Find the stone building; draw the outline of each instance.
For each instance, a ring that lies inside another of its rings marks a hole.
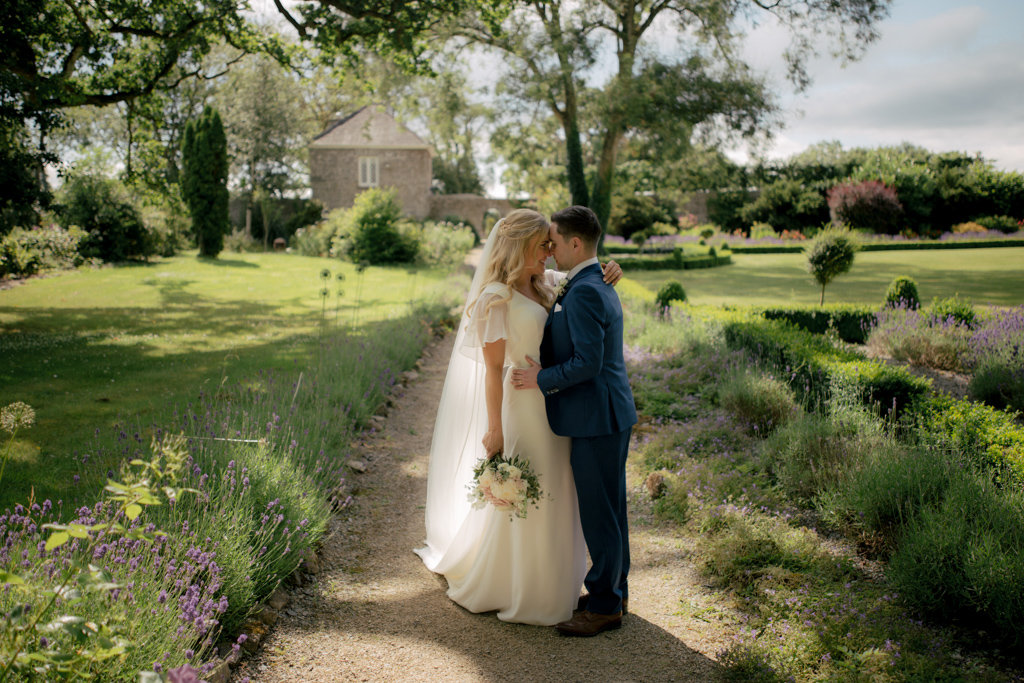
[[[358,193],[374,187],[394,187],[405,213],[418,220],[457,216],[482,233],[486,214],[506,215],[512,208],[508,201],[484,198],[476,195],[433,195],[431,191],[433,150],[428,144],[378,107],[368,106],[332,123],[309,144],[310,181],[313,199],[318,201],[328,210],[351,207]]]

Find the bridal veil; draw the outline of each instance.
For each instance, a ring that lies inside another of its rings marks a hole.
[[[470,514],[473,508],[468,496],[474,466],[484,453],[482,440],[488,426],[484,389],[485,367],[481,350],[465,344],[469,323],[469,305],[479,297],[484,277],[502,220],[492,226],[469,290],[456,336],[436,417],[429,458],[427,500],[425,516],[426,538],[424,546],[415,550],[429,569],[442,574],[450,563],[464,555],[462,546],[471,547],[483,532],[483,516]]]

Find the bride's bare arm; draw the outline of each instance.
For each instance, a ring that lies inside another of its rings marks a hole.
[[[503,434],[501,420],[501,408],[503,396],[502,378],[505,355],[505,339],[500,339],[494,342],[486,343],[483,348],[483,354],[485,365],[485,393],[488,422],[488,429],[482,440],[488,459],[503,451]]]
[[[602,265],[604,281],[610,285],[615,286],[621,278],[623,273],[620,265],[615,260],[609,260],[608,262]]]
[[[624,274],[620,266],[615,260],[610,260],[606,263],[602,264],[603,278],[606,283],[615,286]],[[547,282],[550,286],[557,287],[566,274],[560,271],[552,270],[546,272],[548,278]]]

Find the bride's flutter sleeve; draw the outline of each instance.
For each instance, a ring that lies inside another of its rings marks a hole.
[[[473,350],[482,349],[485,344],[508,338],[508,301],[511,294],[507,287],[503,285],[488,285],[473,304],[467,318],[467,327],[462,350],[474,356]]]

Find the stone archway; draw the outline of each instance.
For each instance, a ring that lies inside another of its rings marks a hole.
[[[471,194],[457,194],[455,195],[431,195],[430,200],[430,209],[429,218],[436,220],[440,220],[450,217],[455,217],[472,226],[481,239],[486,238],[486,232],[496,219],[492,219],[488,224],[489,217],[496,216],[500,218],[510,212],[514,208],[508,200],[487,198]]]

